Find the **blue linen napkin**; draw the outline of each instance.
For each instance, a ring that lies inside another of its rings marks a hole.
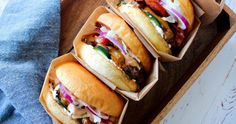
[[[44,79],[51,60],[58,55],[60,28],[60,0],[32,0],[28,1],[22,0],[9,0],[9,1],[0,18],[0,123],[16,123],[25,124],[23,123],[45,124],[52,123],[50,118],[45,111],[39,102],[39,96]]]

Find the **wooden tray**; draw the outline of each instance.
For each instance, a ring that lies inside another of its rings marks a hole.
[[[166,72],[160,70],[159,80],[155,86],[151,90],[141,101],[137,102],[130,100],[128,108],[123,121],[124,124],[138,124],[149,123],[162,111],[157,118],[162,118],[170,109],[182,95],[192,84],[192,83],[200,74],[210,62],[216,55],[232,35],[235,30],[236,25],[230,25],[230,20],[234,19],[233,24],[235,23],[235,14],[227,7],[225,7],[224,10],[216,20],[210,25],[206,27],[201,27],[198,33],[191,46],[181,61],[169,63],[163,63],[164,67],[166,68]],[[95,8],[101,5],[106,5],[105,0],[63,0],[61,6],[61,32],[60,55],[69,52],[72,48],[73,40],[84,23],[89,16]],[[171,100],[178,91],[178,96],[173,100]],[[172,101],[166,108],[165,105],[170,101]],[[184,88],[180,88],[183,86],[184,84]],[[163,111],[161,110],[165,107]]]

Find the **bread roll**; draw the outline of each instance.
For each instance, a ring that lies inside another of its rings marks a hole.
[[[129,91],[137,91],[138,87],[138,86],[135,80],[130,79],[126,73],[120,68],[115,65],[111,60],[108,60],[96,51],[94,50],[92,46],[80,41],[75,48],[79,57],[86,63],[94,70],[109,80],[116,86],[120,89],[122,90]],[[111,13],[106,13],[101,15],[97,18],[97,22],[103,25],[109,29],[115,32],[118,37],[124,42],[127,47],[141,62],[144,67],[146,74],[148,74],[149,73],[151,69],[152,63],[151,57],[149,53],[142,44],[131,29],[125,22],[125,21],[116,15]]]
[[[95,71],[103,76],[109,80],[120,89],[122,90],[129,91],[136,91],[138,88],[138,86],[134,80],[130,80],[126,74],[112,63],[110,62],[100,54],[96,51],[93,48],[93,47],[82,42],[81,43],[80,41],[76,47],[77,50],[80,58],[86,63]]]
[[[78,64],[74,62],[68,62],[70,63],[65,63],[56,68],[56,73],[57,77],[63,85],[64,86],[76,97],[81,100],[94,107],[98,110],[108,115],[112,116],[117,117],[121,114],[123,107],[123,102],[120,97],[119,97],[99,80],[93,75],[84,68]]]
[[[121,13],[125,13],[139,31],[148,39],[149,43],[153,45],[154,49],[166,53],[171,54],[171,52],[170,48],[165,40],[161,36],[155,28],[148,17],[145,14],[139,7],[130,3],[126,3],[128,4],[122,4],[117,8],[119,9]],[[167,4],[173,4],[169,6],[171,6],[178,10],[187,20],[189,24],[187,31],[188,32],[192,29],[194,21],[194,12],[192,4],[190,0],[175,0],[173,3],[169,0],[162,0]]]
[[[149,18],[145,15],[143,11],[137,7],[133,6],[125,5],[123,5],[119,7],[119,9],[121,12],[125,12],[133,23],[137,26],[140,31],[147,37],[149,41],[156,49],[165,53],[171,54],[171,51],[167,43],[161,36],[152,24]]]
[[[97,22],[101,23],[105,25],[111,29],[111,30],[115,31],[119,38],[123,40],[126,45],[132,52],[133,53],[137,56],[142,63],[144,67],[146,72],[150,72],[151,66],[151,58],[149,53],[146,49],[142,44],[141,42],[130,28],[126,23],[124,20],[117,16],[111,13],[106,13],[101,15],[100,15],[98,19],[97,18]]]

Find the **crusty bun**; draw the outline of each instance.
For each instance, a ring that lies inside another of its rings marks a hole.
[[[125,13],[128,17],[129,19],[134,25],[147,39],[150,43],[156,50],[171,54],[171,51],[166,41],[161,36],[158,32],[153,25],[150,20],[141,9],[137,6],[129,4],[122,4],[117,8],[119,9],[121,13]],[[178,9],[183,15],[187,20],[189,23],[189,27],[188,25],[187,32],[188,32],[192,29],[194,21],[194,12],[192,4],[190,0],[177,0],[173,2],[173,5],[176,5],[176,7],[180,7],[180,9]],[[164,3],[165,1],[168,5],[170,2],[170,0],[163,0]]]
[[[137,91],[138,87],[137,83],[133,80],[129,79],[128,75],[121,69],[118,67],[113,63],[105,58],[100,54],[96,51],[94,50],[92,46],[88,45],[81,41],[82,42],[78,42],[77,46],[75,48],[79,57],[86,63],[94,70],[110,81],[121,90],[132,91]],[[97,22],[105,26],[115,32],[118,37],[123,41],[129,49],[141,62],[147,74],[150,72],[152,64],[151,60],[151,56],[127,24],[121,18],[114,14],[108,13],[106,13],[101,15],[97,18]]]
[[[142,63],[144,67],[146,72],[149,72],[151,68],[151,59],[150,55],[146,49],[139,40],[134,33],[126,23],[125,21],[116,15],[111,13],[107,13],[100,15],[98,19],[97,18],[97,22],[101,23],[107,27],[109,27],[111,30],[115,31],[119,38],[121,38],[129,49],[139,58]]]
[[[155,48],[160,51],[171,54],[171,52],[170,48],[169,48],[167,43],[161,36],[157,31],[150,21],[148,17],[146,16],[142,10],[137,7],[133,6],[125,5],[121,5],[119,8],[120,11],[126,13],[130,19],[137,27],[148,39]]]
[[[99,110],[100,111],[108,115],[114,116],[115,117],[119,117],[122,111],[124,105],[122,99],[113,92],[107,87],[99,80],[93,75],[80,65],[74,62],[70,62],[62,64],[56,68],[56,73],[57,77],[60,81],[74,96]]]
[[[82,60],[86,63],[94,70],[109,80],[120,89],[128,91],[135,91],[139,88],[138,87],[135,81],[129,79],[127,75],[121,70],[119,69],[113,64],[106,59],[100,54],[93,49],[93,47],[82,42],[79,42],[77,46],[76,47],[78,55]]]
[[[187,20],[188,20],[189,24],[188,31],[190,31],[192,29],[194,21],[194,12],[192,4],[190,0],[178,0],[180,4],[182,11]]]

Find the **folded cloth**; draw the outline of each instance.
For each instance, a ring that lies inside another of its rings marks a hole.
[[[0,123],[5,123],[12,124],[16,123],[16,122],[20,124],[25,124],[30,122],[28,121],[26,121],[18,112],[17,113],[15,109],[11,104],[8,99],[0,89]]]
[[[32,0],[28,1],[22,0],[9,0],[9,1],[0,17],[0,123],[23,123],[45,124],[52,123],[50,118],[41,105],[39,101],[39,96],[46,72],[51,60],[58,55],[60,27],[60,0]]]

